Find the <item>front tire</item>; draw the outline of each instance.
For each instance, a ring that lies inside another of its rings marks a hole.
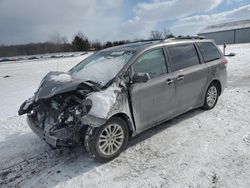
[[[214,82],[212,82],[209,86],[206,92],[204,103],[203,107],[202,108],[206,110],[210,110],[210,109],[214,108],[217,103],[219,95],[219,88],[218,84],[217,84]]]
[[[126,122],[120,118],[116,117],[112,118],[108,121],[103,126],[96,128],[90,126],[87,131],[86,134],[84,142],[87,152],[101,162],[106,162],[111,160],[115,158],[126,148],[128,140],[128,128]]]

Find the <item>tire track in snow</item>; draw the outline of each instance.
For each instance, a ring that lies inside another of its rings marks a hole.
[[[41,178],[52,173],[56,171],[56,170],[61,164],[65,163],[71,159],[74,152],[70,152],[69,149],[60,150],[60,149],[55,150],[49,149],[39,153],[33,153],[33,152],[25,154],[22,156],[17,156],[8,161],[8,159],[4,159],[7,161],[2,162],[0,169],[0,187],[20,187],[25,185],[25,187],[30,187]]]
[[[0,158],[0,187],[22,187],[24,184],[27,188],[27,182],[31,183],[41,177],[53,172],[61,163],[65,163],[71,158],[74,153],[70,150],[66,148],[62,149],[53,149],[48,146],[45,142],[39,139],[34,133],[30,131],[23,116],[15,116],[13,117],[4,119],[0,119],[0,138],[3,138],[0,141],[0,149],[1,153]],[[24,132],[20,132],[23,128]]]
[[[35,155],[28,158],[24,158],[23,161],[22,161],[10,166],[0,170],[0,180],[1,178],[0,185],[2,187],[7,187],[16,186],[20,187],[25,180],[30,178],[35,175],[41,171],[45,168],[46,168],[46,164],[47,156],[45,155]]]

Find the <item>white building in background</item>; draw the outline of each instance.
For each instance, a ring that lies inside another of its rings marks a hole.
[[[205,36],[205,37],[210,39],[214,39],[217,44],[221,44],[225,43],[229,44],[242,43],[250,43],[250,20],[241,20],[243,21],[239,21],[226,23],[214,25],[209,26],[204,29],[199,33],[197,34],[200,36]]]

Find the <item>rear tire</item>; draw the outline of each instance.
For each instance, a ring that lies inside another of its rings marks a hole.
[[[217,84],[214,82],[212,82],[209,86],[206,92],[205,98],[204,100],[204,104],[202,108],[206,110],[210,110],[210,109],[214,108],[217,103],[219,95],[219,88],[218,84]]]
[[[90,155],[94,157],[100,162],[107,162],[115,158],[126,148],[128,140],[129,133],[127,125],[125,121],[120,118],[117,117],[109,119],[105,124],[100,127],[96,128],[90,126],[87,131],[85,137],[84,143],[87,151]]]

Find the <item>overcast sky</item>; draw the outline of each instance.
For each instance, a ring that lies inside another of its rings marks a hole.
[[[208,25],[229,21],[246,19],[250,19],[250,0],[0,0],[0,44],[19,44],[33,42],[42,42],[47,41],[54,35],[58,33],[63,36],[66,36],[70,43],[73,35],[79,31],[83,31],[91,41],[97,39],[101,41],[142,38],[148,38],[151,30],[164,28],[162,27],[170,28],[173,34],[178,35],[194,35]]]

